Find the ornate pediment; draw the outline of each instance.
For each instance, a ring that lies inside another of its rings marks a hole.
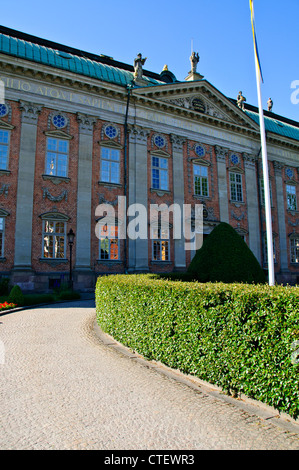
[[[74,137],[65,132],[61,130],[52,130],[50,131],[45,131],[44,134],[49,137],[58,138],[60,138],[70,140]]]
[[[258,125],[242,110],[231,100],[224,95],[206,80],[195,81],[179,82],[170,84],[136,89],[134,91],[135,96],[139,96],[144,104],[147,99],[150,105],[155,104],[166,110],[168,105],[173,112],[177,112],[186,116],[191,115],[193,120],[197,114],[199,118],[206,122],[215,124],[223,122],[236,126],[246,128],[255,131],[259,131]]]
[[[193,95],[182,97],[173,98],[169,100],[165,100],[165,101],[175,105],[189,110],[208,115],[210,116],[224,121],[233,122],[233,119],[223,111],[220,107],[216,105],[210,100],[204,97],[200,94]]]

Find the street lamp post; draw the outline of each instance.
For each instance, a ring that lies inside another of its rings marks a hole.
[[[75,235],[75,234],[71,228],[67,235],[68,242],[70,249],[70,270],[69,279],[70,289],[73,290],[72,270],[72,251]]]

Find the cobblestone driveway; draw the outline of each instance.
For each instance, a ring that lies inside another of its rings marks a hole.
[[[76,302],[20,311],[0,316],[0,340],[5,348],[5,356],[0,364],[0,394],[1,401],[0,434],[0,449],[57,449],[140,450],[255,449],[299,449],[299,443],[296,428],[286,429],[275,424],[275,420],[266,420],[245,409],[241,406],[220,398],[204,389],[197,390],[180,381],[159,372],[157,368],[148,367],[102,342],[94,332],[95,311],[93,300]]]

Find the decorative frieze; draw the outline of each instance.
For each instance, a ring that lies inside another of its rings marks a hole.
[[[129,139],[131,143],[141,143],[145,144],[147,143],[147,139],[150,134],[150,130],[146,128],[142,128],[138,126],[130,126],[128,130],[129,134]]]
[[[217,145],[215,147],[215,152],[217,160],[217,161],[221,162],[225,162],[226,160],[226,156],[228,155],[228,151],[227,149]]]

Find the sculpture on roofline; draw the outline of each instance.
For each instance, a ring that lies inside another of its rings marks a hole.
[[[135,59],[134,62],[134,78],[137,79],[142,79],[143,72],[142,67],[144,64],[147,58],[142,59],[142,55],[140,52]]]
[[[237,103],[239,108],[243,110],[245,109],[245,104],[246,98],[242,95],[242,91],[239,91],[239,93],[237,97]]]
[[[190,57],[191,67],[191,73],[196,73],[198,62],[199,64],[199,54],[194,52],[193,51]]]
[[[272,99],[270,98],[269,98],[267,103],[268,107],[268,111],[270,112],[272,111],[273,103]]]

